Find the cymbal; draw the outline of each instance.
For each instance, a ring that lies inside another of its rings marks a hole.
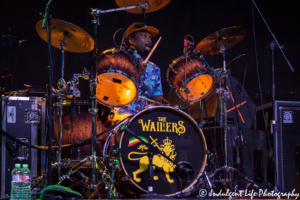
[[[226,51],[241,41],[244,37],[246,33],[246,30],[242,27],[238,26],[234,26],[232,27],[226,28],[216,32],[210,35],[205,38],[196,46],[195,50],[199,52],[204,56],[213,55],[220,53],[221,53],[221,47],[224,47]]]
[[[64,43],[65,41],[65,51],[72,52],[81,53],[88,52],[94,49],[94,41],[92,37],[85,31],[79,27],[75,25],[68,22],[56,19],[52,19],[51,22],[52,23],[51,28],[51,45],[57,48],[61,49],[61,44],[64,38],[65,38]],[[38,34],[43,40],[47,42],[47,29],[43,29],[42,27],[43,19],[36,24],[36,30]]]
[[[162,8],[168,4],[171,0],[158,0],[160,1],[154,0],[147,0],[148,4],[149,2],[148,9],[145,9],[145,13],[150,13],[158,10]],[[126,7],[135,6],[139,4],[144,4],[145,2],[145,0],[115,0],[116,4],[120,7]],[[134,8],[136,9],[131,9],[125,10],[125,11],[136,14],[143,14],[143,10],[138,8]]]

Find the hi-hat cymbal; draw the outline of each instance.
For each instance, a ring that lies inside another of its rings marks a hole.
[[[85,31],[79,27],[75,25],[68,22],[56,19],[52,19],[51,22],[52,23],[51,28],[51,45],[57,48],[61,49],[61,44],[64,38],[65,47],[65,51],[81,53],[88,52],[94,49],[94,41],[92,37]],[[38,34],[43,40],[47,42],[47,30],[42,28],[43,19],[36,24],[36,30]]]
[[[148,9],[145,9],[145,13],[150,13],[158,10],[162,8],[168,4],[171,0],[147,0],[148,4],[149,2]],[[139,4],[144,4],[145,2],[145,0],[115,0],[116,4],[120,7],[126,7],[135,6]],[[136,9],[131,9],[125,10],[125,11],[136,14],[143,14],[143,10],[138,8],[134,8]]]
[[[246,33],[246,30],[242,27],[237,26],[233,26],[233,27],[226,28],[216,32],[210,35],[205,38],[194,48],[204,56],[213,55],[220,53],[221,53],[221,48],[224,47],[226,51],[235,45],[243,39]]]

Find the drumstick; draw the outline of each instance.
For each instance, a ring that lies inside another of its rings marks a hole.
[[[162,37],[160,37],[150,52],[147,57],[142,63],[147,63],[149,59],[153,53],[156,48]]]
[[[157,102],[148,98],[140,96],[139,97],[139,98],[147,101],[153,103],[157,103],[155,104],[161,105],[161,103],[159,102]]]

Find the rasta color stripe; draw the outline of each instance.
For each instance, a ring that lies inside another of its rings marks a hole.
[[[133,137],[129,139],[129,142],[128,147],[129,147],[141,142],[141,141],[134,137]],[[144,137],[140,136],[139,136],[138,135],[139,138],[148,143],[150,142]]]

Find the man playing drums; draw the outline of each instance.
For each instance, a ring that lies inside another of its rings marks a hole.
[[[133,54],[139,59],[141,64],[137,66],[139,71],[138,95],[144,97],[155,100],[155,101],[166,104],[169,103],[163,98],[163,94],[161,82],[161,75],[160,70],[153,62],[142,63],[150,51],[152,44],[152,37],[157,36],[159,32],[156,28],[144,25],[146,23],[136,22],[127,28],[126,33],[127,39],[126,44],[126,48],[133,48],[137,52]],[[147,103],[144,99],[136,99],[129,105],[125,107],[121,108],[121,110],[125,110],[134,113],[140,112]]]

